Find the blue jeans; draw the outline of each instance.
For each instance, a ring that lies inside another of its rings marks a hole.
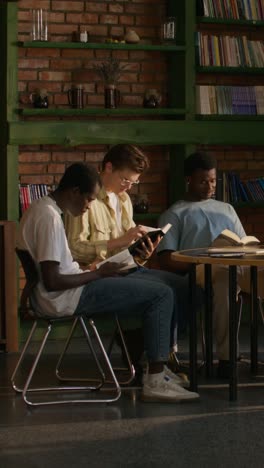
[[[147,357],[150,362],[167,361],[169,353],[171,323],[174,305],[174,299],[172,289],[162,283],[158,289],[153,282],[138,278],[132,277],[132,274],[125,277],[115,277],[105,278],[88,283],[83,289],[75,314],[94,318],[101,314],[109,314],[116,315],[121,318],[130,317],[142,317],[145,346]]]
[[[174,306],[171,324],[170,347],[178,343],[178,332],[184,331],[186,329],[189,319],[189,296],[190,292],[189,287],[189,275],[181,275],[161,270],[149,269],[141,266],[136,272],[130,274],[129,276],[135,278],[159,283],[168,286],[172,289],[174,296]],[[203,289],[197,285],[196,292],[196,306],[198,307],[202,305],[203,301]]]

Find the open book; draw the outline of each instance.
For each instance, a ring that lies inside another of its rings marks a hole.
[[[138,239],[132,244],[128,247],[129,253],[133,256],[137,255],[138,253],[136,249],[140,249],[142,244],[147,239],[147,235],[151,240],[153,242],[155,242],[158,237],[158,236],[162,237],[168,232],[172,225],[169,223],[164,226],[165,227],[159,228],[155,228],[146,226],[142,226],[146,232],[146,234],[142,236],[142,237]]]
[[[98,268],[102,265],[107,262],[119,263],[123,265],[123,266],[120,270],[121,272],[137,268],[137,264],[135,262],[133,257],[130,253],[128,249],[126,249],[100,262],[96,265],[96,268]]]
[[[243,252],[255,252],[257,248],[261,241],[254,236],[245,236],[241,238],[233,232],[225,228],[213,242],[211,246],[208,249],[208,253],[224,253],[240,251]]]
[[[147,233],[132,244],[126,249],[110,257],[103,261],[98,263],[96,266],[98,269],[103,263],[110,262],[119,263],[124,265],[120,270],[120,272],[124,272],[138,267],[133,257],[138,254],[137,249],[141,247],[142,243],[148,234],[153,243],[157,238],[159,236],[163,237],[168,231],[172,227],[169,223],[162,228],[155,228],[146,226],[142,226]]]

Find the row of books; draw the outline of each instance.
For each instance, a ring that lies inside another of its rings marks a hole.
[[[19,198],[20,214],[23,214],[24,212],[34,200],[41,198],[41,197],[46,195],[49,193],[50,187],[45,184],[19,184]]]
[[[209,66],[250,67],[264,67],[264,46],[263,41],[249,41],[245,35],[240,36],[216,35],[208,35],[204,33],[197,32],[198,57],[199,65],[204,66]]]
[[[215,198],[222,201],[230,203],[264,201],[264,177],[257,178],[246,181],[242,181],[237,173],[231,172],[218,172],[217,184]]]
[[[197,113],[204,115],[218,114],[229,115],[264,115],[264,86],[224,86],[202,85],[198,85],[196,88],[196,97]]]
[[[264,0],[197,0],[197,15],[215,18],[231,19],[248,20],[264,20]]]

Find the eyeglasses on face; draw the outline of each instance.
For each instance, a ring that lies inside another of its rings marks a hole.
[[[124,186],[131,185],[129,186],[134,186],[139,184],[140,182],[139,180],[135,181],[132,181],[126,178],[120,177],[119,175],[121,185]]]

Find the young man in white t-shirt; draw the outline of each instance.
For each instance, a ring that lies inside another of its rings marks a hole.
[[[93,167],[78,163],[68,167],[57,189],[48,196],[34,202],[23,215],[20,223],[17,244],[18,248],[29,251],[40,274],[40,280],[35,290],[34,301],[46,315],[51,317],[78,314],[95,317],[96,315],[108,313],[122,317],[137,315],[142,319],[144,331],[145,345],[148,362],[148,369],[143,381],[142,398],[147,401],[157,401],[172,402],[190,400],[198,398],[198,394],[186,390],[179,385],[176,376],[169,377],[165,365],[169,352],[170,327],[174,304],[173,294],[169,286],[161,285],[158,289],[150,282],[119,275],[120,265],[107,262],[95,271],[81,270],[77,262],[73,261],[65,233],[61,215],[68,211],[74,216],[79,216],[89,210],[97,196],[100,188],[100,179]]]

